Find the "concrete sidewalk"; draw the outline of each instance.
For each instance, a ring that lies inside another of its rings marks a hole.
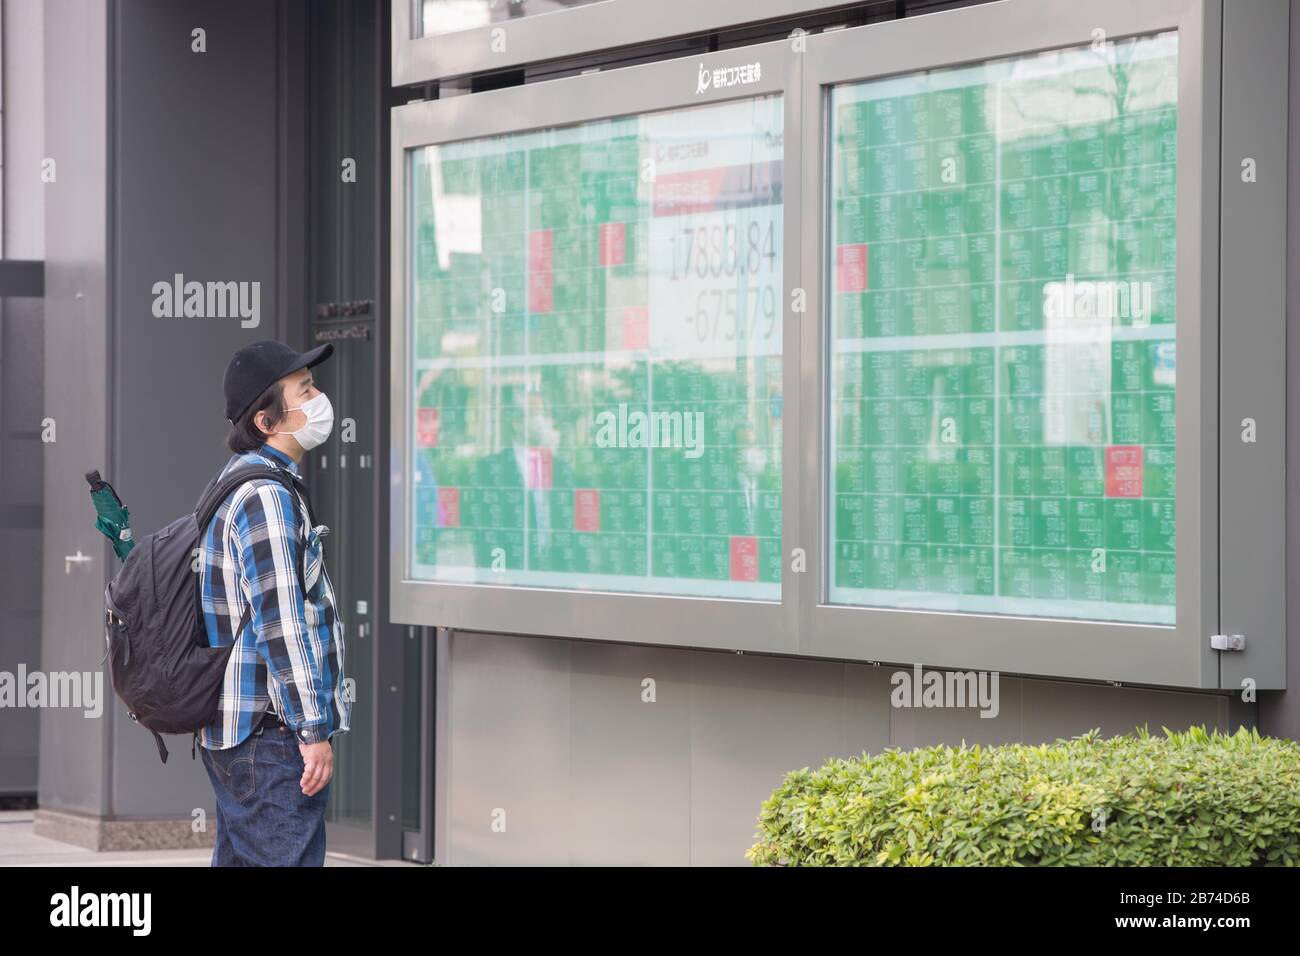
[[[32,810],[0,811],[0,867],[46,866],[105,867],[126,866],[209,867],[211,859],[211,849],[98,852],[36,835],[33,827],[34,815]],[[419,866],[405,861],[376,861],[327,851],[325,865],[330,867]]]

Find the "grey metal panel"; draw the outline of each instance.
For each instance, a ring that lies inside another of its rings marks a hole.
[[[45,448],[39,441],[43,402],[44,304],[38,300],[10,300],[0,303],[3,317],[0,329],[0,361],[4,362],[4,373],[0,380],[0,431],[29,434],[37,444],[32,457],[39,457]],[[40,502],[40,489],[38,485],[33,487],[29,500],[33,503]],[[9,502],[16,501],[7,494],[2,500]]]
[[[37,793],[37,743],[40,713],[38,709],[9,707],[0,712],[0,793]],[[17,611],[9,608],[0,599],[0,672],[16,674],[21,663],[29,673],[40,668],[40,626],[39,605],[40,597],[39,564],[32,563],[36,581],[29,593],[37,605],[34,611]],[[19,562],[15,562],[5,567],[6,573]]]
[[[0,255],[7,259],[42,259],[44,255],[44,216],[45,184],[40,183],[35,174],[45,154],[43,8],[42,0],[4,0],[0,60],[3,107],[2,115],[3,163],[9,173],[3,177],[0,224]]]
[[[691,743],[691,667],[688,655],[676,650],[589,642],[571,643],[571,770],[568,805],[571,862],[576,865],[688,865],[690,861]]]
[[[44,263],[40,260],[21,260],[9,259],[0,261],[0,297],[6,298],[41,297],[44,291]]]
[[[38,763],[33,742],[37,734],[36,719],[15,721],[0,737],[7,745],[0,757],[0,795],[33,794],[37,788]],[[7,738],[14,740],[11,747]]]
[[[41,553],[42,530],[39,524],[29,527],[6,527],[0,524],[0,553],[6,556],[4,571],[0,576],[0,609],[14,612],[38,615],[40,611],[41,579],[41,569],[30,557]],[[0,631],[0,644],[7,641],[9,637]],[[30,670],[36,666],[37,661],[26,660]]]
[[[997,707],[995,716],[983,717],[979,707],[936,707],[894,706],[891,699],[890,714],[890,746],[909,749],[943,743],[951,746],[968,745],[990,746],[1021,741],[1024,735],[1023,719],[1023,694],[1026,681],[1014,678],[999,676],[996,701]],[[880,668],[888,674],[911,671],[907,668]]]
[[[403,646],[407,629],[393,624],[389,609],[389,483],[384,469],[390,444],[389,389],[382,358],[374,378],[376,417],[377,464],[371,464],[385,480],[379,481],[371,515],[377,532],[375,562],[371,578],[375,603],[377,686],[409,688],[412,682],[403,678]],[[375,34],[375,73],[371,84],[380,96],[371,118],[378,189],[375,196],[374,255],[376,334],[376,348],[380,356],[388,354],[391,328],[387,280],[390,251],[388,236],[390,178],[387,173],[390,138],[387,92],[391,46],[386,18],[390,4],[381,7]],[[378,704],[378,740],[376,748],[376,805],[382,808],[376,855],[388,857],[401,850],[403,820],[408,816],[407,775],[400,758],[410,731],[406,730],[403,715],[410,712],[403,695],[391,694]],[[434,810],[433,852],[440,855],[446,844],[446,814],[438,811]],[[436,757],[434,800],[443,796],[439,779],[445,777],[440,738],[434,740],[435,756],[423,755],[425,764]],[[441,710],[443,686],[439,675],[435,690],[435,703]],[[439,639],[435,655],[440,662],[445,643]],[[426,787],[415,799],[422,802],[431,799]]]
[[[40,441],[39,428],[42,416],[44,348],[43,303],[38,300],[0,300],[0,556],[0,672],[17,673],[20,664],[30,672],[41,668],[41,627],[43,532],[42,488],[46,445]],[[37,793],[40,710],[8,709],[0,713],[0,793]]]
[[[1230,730],[1248,717],[1222,692],[1188,692],[1003,677],[998,718],[979,718],[974,710],[897,710],[890,706],[890,668],[834,661],[608,645],[531,637],[458,633],[451,636],[449,660],[440,660],[440,679],[451,702],[437,719],[451,773],[439,775],[440,801],[450,807],[449,839],[437,856],[442,864],[652,864],[685,862],[681,841],[689,831],[689,862],[694,865],[744,865],[761,804],[791,770],[819,767],[826,759],[938,743],[1048,742],[1100,727],[1104,735],[1129,733],[1139,725],[1180,729],[1196,724]],[[640,679],[656,677],[658,703],[640,703]],[[490,832],[491,808],[507,809],[507,833]]]
[[[554,640],[521,641],[508,637],[457,631],[452,635],[450,651],[451,682],[449,762],[452,792],[448,803],[448,851],[439,853],[440,862],[461,865],[481,865],[507,862],[518,865],[567,863],[572,842],[569,830],[570,733],[570,642]]]
[[[1242,692],[1232,692],[1226,697],[1227,709],[1225,729],[1229,732],[1234,732],[1240,727],[1259,729],[1261,733],[1271,736],[1287,736],[1284,734],[1275,733],[1262,727],[1260,717],[1261,705],[1253,700],[1249,701],[1243,700]]]
[[[1300,508],[1289,506],[1285,512],[1288,575],[1286,622],[1287,653],[1286,658],[1287,678],[1290,688],[1300,688]],[[1289,122],[1288,127],[1287,262],[1300,262],[1300,69],[1290,69],[1288,77]],[[1265,692],[1258,697],[1259,724],[1261,732],[1300,740],[1300,694],[1293,690],[1290,694]],[[1300,376],[1290,376],[1287,390],[1287,460],[1286,491],[1289,505],[1300,501]],[[1287,324],[1293,328],[1300,326],[1300,281],[1287,281]],[[1293,64],[1300,63],[1300,12],[1290,20],[1290,57]],[[1300,370],[1300,335],[1289,334],[1286,343],[1288,367]]]
[[[450,859],[449,826],[449,811],[452,788],[450,773],[451,710],[450,705],[451,670],[450,655],[452,632],[444,628],[437,628],[432,639],[424,639],[425,648],[432,646],[432,654],[425,653],[422,657],[434,671],[431,675],[422,675],[422,684],[426,689],[431,683],[433,698],[431,712],[422,700],[420,712],[422,760],[425,771],[422,775],[421,786],[425,792],[421,794],[421,837],[433,848],[429,858],[441,864]],[[432,754],[423,741],[432,738]],[[432,822],[428,819],[431,810]]]
[[[0,672],[16,673],[21,664],[29,673],[41,667],[41,628],[43,525],[42,491],[46,445],[40,441],[44,353],[43,304],[40,300],[0,300],[0,556],[0,668]],[[39,711],[34,709],[8,709],[0,714],[0,792],[37,792]]]
[[[820,422],[805,429],[802,454],[812,493],[803,496],[803,530],[811,562],[801,590],[800,653],[1015,673],[1191,686],[1218,686],[1217,664],[1203,637],[1217,621],[1217,270],[1218,69],[1220,5],[1216,0],[1095,0],[1083,6],[1063,0],[1006,0],[1002,2],[809,37],[805,57],[805,127],[804,269],[808,278],[809,313],[801,342],[803,418]],[[924,612],[825,605],[827,504],[824,447],[826,431],[827,335],[824,300],[825,204],[825,134],[813,134],[815,117],[825,124],[825,86],[1089,42],[1098,26],[1111,38],[1177,27],[1180,32],[1177,207],[1178,407],[1177,590],[1176,627],[1163,627],[959,613]]]
[[[1287,88],[1279,79],[1288,73],[1289,4],[1284,0],[1260,0],[1252,3],[1229,3],[1224,6],[1222,89],[1222,151],[1220,309],[1222,317],[1220,352],[1221,395],[1220,478],[1221,631],[1246,634],[1245,652],[1219,652],[1221,687],[1239,690],[1245,679],[1262,689],[1286,688],[1286,522],[1280,519],[1286,512],[1286,306]],[[1243,182],[1243,161],[1254,160],[1256,182]],[[1247,418],[1254,420],[1254,443],[1242,441]]]
[[[44,152],[58,162],[57,188],[45,190],[45,366],[42,414],[56,420],[57,440],[44,445],[41,669],[47,671],[98,672],[103,651],[102,596],[112,549],[86,518],[87,496],[84,472],[103,463],[109,446],[108,373],[107,363],[109,324],[107,185],[108,161],[106,84],[108,76],[108,18],[106,5],[92,0],[52,0],[44,5],[45,123]],[[109,809],[109,786],[105,775],[110,706],[106,703],[103,718],[94,721],[73,710],[46,708],[40,714],[39,802],[43,807],[99,814]],[[79,551],[93,558],[66,574],[63,556]]]
[[[519,87],[402,106],[392,110],[391,314],[394,339],[391,355],[390,530],[391,619],[396,622],[591,639],[778,652],[795,650],[795,579],[787,561],[783,578],[784,603],[728,600],[412,581],[407,577],[410,489],[406,482],[408,457],[407,360],[407,151],[415,147],[619,116],[783,92],[788,144],[799,129],[799,61],[786,42],[777,42],[724,52],[551,81],[540,87]],[[786,192],[784,212],[784,288],[791,289],[800,283],[799,238],[798,189]],[[743,65],[762,62],[762,80],[733,89],[696,92],[700,69]],[[783,449],[785,501],[798,500],[802,469],[797,465],[798,427],[789,423],[799,408],[784,415]],[[798,375],[797,316],[790,311],[788,294],[784,314],[783,341],[796,358],[785,360],[786,402]],[[783,532],[788,548],[799,542],[799,508],[783,508]],[[787,164],[795,150],[786,149]]]
[[[6,527],[5,511],[19,509],[33,516],[32,526],[40,528],[42,510],[39,495],[41,481],[43,445],[37,437],[15,436],[0,429],[0,528]],[[28,593],[39,600],[39,579],[34,590]],[[30,556],[24,553],[21,560],[26,561]],[[6,366],[1,374],[8,374]],[[39,422],[39,418],[29,420]]]
[[[804,13],[821,13],[845,4],[811,3],[807,0],[658,0],[612,0],[583,7],[432,37],[414,37],[413,4],[408,0],[392,0],[392,81],[395,87],[482,71],[495,70],[636,43],[642,43]]]
[[[1023,689],[1024,742],[1041,743],[1076,736],[1097,727],[1104,737],[1127,734],[1144,725],[1155,735],[1160,735],[1162,725],[1180,731],[1194,725],[1203,725],[1210,729],[1236,729],[1227,727],[1228,703],[1226,695],[1215,693],[1197,693],[1064,682],[1026,680]]]
[[[847,747],[843,704],[845,681],[844,665],[840,663],[709,652],[692,652],[691,759],[691,864],[696,865],[747,865],[743,854],[753,844],[756,822],[762,805],[790,770],[818,766],[828,758],[843,755]]]
[[[878,666],[846,663],[844,677],[845,754],[859,757],[863,752],[875,754],[890,746],[890,729],[891,717],[888,693],[890,689],[890,671]]]

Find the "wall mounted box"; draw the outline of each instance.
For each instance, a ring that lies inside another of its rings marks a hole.
[[[779,653],[1207,689],[1284,687],[1284,297],[1287,4],[1190,0],[1006,2],[395,109],[393,126],[394,476],[394,620],[480,630]],[[700,457],[673,461],[663,448],[628,457],[626,413],[708,410]],[[1246,633],[1245,651],[1212,651],[1217,633]],[[596,436],[618,405],[616,450]]]

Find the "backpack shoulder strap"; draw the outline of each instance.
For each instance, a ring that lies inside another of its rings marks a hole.
[[[196,507],[195,514],[201,541],[208,525],[227,496],[238,487],[248,481],[261,478],[277,481],[288,490],[297,510],[298,495],[294,492],[300,492],[308,510],[307,519],[314,527],[315,517],[310,498],[300,478],[286,469],[254,463],[246,463],[235,467],[225,474],[217,476],[208,486]],[[305,577],[301,560],[296,569],[302,592],[306,595]],[[302,537],[306,539],[306,528]]]
[[[247,481],[261,477],[276,479],[276,474],[269,466],[253,463],[243,463],[223,474],[219,474],[210,481],[195,508],[195,517],[201,534],[206,529],[222,503],[231,492]]]

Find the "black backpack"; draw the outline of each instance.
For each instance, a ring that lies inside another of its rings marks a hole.
[[[278,481],[291,492],[300,492],[308,508],[308,520],[315,525],[310,499],[300,478],[286,469],[251,463],[238,465],[225,475],[218,474],[208,484],[193,513],[184,515],[158,531],[139,539],[104,592],[107,653],[113,689],[128,707],[128,717],[152,732],[163,764],[169,755],[160,734],[193,734],[197,744],[198,731],[216,720],[226,666],[235,645],[210,647],[202,612],[198,556],[206,530],[225,497],[246,481],[262,477]],[[246,609],[235,636],[236,641],[248,623],[251,609]],[[300,586],[306,591],[302,560],[296,569]]]

